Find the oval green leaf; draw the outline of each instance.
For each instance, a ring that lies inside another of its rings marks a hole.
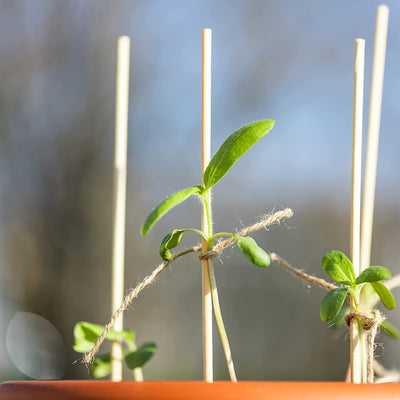
[[[334,280],[339,283],[346,285],[350,285],[354,283],[355,279],[354,269],[351,262],[343,253],[339,251],[334,250],[329,252],[323,257],[322,262],[322,266],[326,273]]]
[[[400,337],[400,332],[398,328],[388,321],[386,319],[380,326],[380,327],[384,332],[390,336],[395,339],[399,339]]]
[[[261,267],[266,267],[270,265],[270,258],[268,254],[260,247],[259,247],[254,239],[250,237],[241,237],[237,235],[234,235],[236,241],[239,248],[246,257],[255,265]]]
[[[373,266],[365,269],[357,278],[355,282],[356,284],[360,284],[366,282],[374,282],[384,280],[391,278],[392,274],[391,273],[387,268],[379,266]]]
[[[320,309],[320,318],[324,321],[328,321],[334,319],[338,314],[341,309],[346,298],[348,289],[344,287],[340,287],[332,290],[326,295],[322,302]]]
[[[147,361],[151,359],[154,354],[156,350],[156,344],[152,342],[146,342],[135,351],[128,353],[125,357],[125,361],[129,369],[133,370],[134,369],[143,366]]]
[[[226,139],[211,160],[204,173],[204,180],[205,188],[208,189],[216,184],[228,171],[239,158],[252,147],[255,143],[269,132],[274,125],[275,121],[271,120],[263,120],[251,123],[243,127],[236,131]]]
[[[73,348],[75,352],[84,353],[91,351],[95,342],[98,338],[104,331],[105,327],[101,325],[95,324],[88,322],[83,321],[76,324],[74,328],[74,344]],[[126,330],[127,331],[116,332],[115,330],[111,329],[109,333],[107,334],[106,339],[111,340],[125,340],[128,344],[134,341],[134,332]]]
[[[388,288],[381,282],[372,282],[370,283],[369,283],[373,288],[381,300],[384,305],[387,309],[391,310],[396,308],[396,303],[394,298],[392,294]]]
[[[91,374],[92,374],[94,378],[98,379],[103,378],[111,374],[111,356],[109,353],[96,357],[93,362],[90,366]]]
[[[200,195],[204,192],[204,188],[201,186],[194,186],[194,187],[177,192],[168,197],[152,210],[141,227],[141,233],[144,237],[152,228],[157,221],[164,215],[173,208],[183,202],[187,199],[193,195]]]
[[[173,232],[166,235],[163,239],[160,245],[159,252],[160,255],[163,260],[168,261],[170,260],[172,256],[169,250],[177,246],[180,242],[181,241],[184,230],[174,230]]]
[[[333,318],[329,326],[331,328],[337,328],[343,326],[345,323],[345,319],[346,315],[350,312],[350,307],[342,307],[338,314],[337,314],[335,318]]]

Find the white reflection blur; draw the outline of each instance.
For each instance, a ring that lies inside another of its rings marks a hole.
[[[30,377],[36,379],[60,379],[64,375],[66,363],[66,355],[64,342],[59,332],[49,321],[35,314],[24,312],[19,312],[14,315],[9,324],[7,331],[7,348],[10,357],[19,370]]]

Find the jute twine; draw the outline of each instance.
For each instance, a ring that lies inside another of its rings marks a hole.
[[[356,312],[352,312],[346,315],[345,320],[347,326],[350,327],[351,319],[356,318],[362,325],[364,330],[368,335],[367,364],[367,378],[369,383],[374,383],[374,359],[375,339],[380,325],[384,322],[385,318],[377,309],[371,310],[362,309]],[[291,265],[275,253],[271,253],[270,256],[271,260],[274,261],[280,265],[286,270],[295,276],[306,282],[315,284],[327,290],[331,290],[339,287],[328,282],[323,279],[307,274],[300,270],[291,266]],[[349,301],[349,297],[347,297],[347,301]]]
[[[131,303],[145,288],[153,283],[158,275],[167,268],[178,258],[191,253],[201,252],[201,246],[195,246],[172,256],[170,260],[162,263],[155,268],[151,274],[143,279],[135,288],[131,289],[124,299],[122,305],[115,311],[105,329],[95,343],[91,351],[85,354],[83,358],[83,363],[91,363],[94,357],[107,335],[114,325],[119,316],[124,312]],[[293,211],[287,207],[287,209],[263,216],[259,222],[243,229],[236,235],[241,236],[245,236],[252,232],[256,231],[280,221],[285,218],[289,218],[293,216]],[[208,259],[218,257],[223,249],[233,244],[235,240],[233,237],[219,242],[211,251],[199,255],[199,259]]]
[[[367,361],[367,377],[368,383],[374,383],[374,361],[375,339],[377,333],[380,325],[384,322],[385,318],[378,310],[368,310],[364,309],[348,313],[345,318],[346,325],[350,328],[351,320],[355,318],[362,324],[364,332],[368,334]]]

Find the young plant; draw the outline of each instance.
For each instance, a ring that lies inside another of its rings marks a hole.
[[[124,360],[127,366],[133,373],[135,381],[143,381],[143,376],[141,368],[144,364],[152,358],[156,350],[156,345],[151,342],[147,342],[138,348],[136,348],[134,331],[128,330],[124,330],[120,332],[111,329],[105,339],[112,341],[120,341],[124,344],[126,348],[123,353]],[[94,343],[104,330],[104,326],[86,322],[78,322],[74,328],[74,344],[73,349],[79,353],[85,353],[91,350]],[[90,367],[92,375],[96,378],[103,378],[111,374],[111,356],[109,352],[96,357]]]
[[[205,231],[194,229],[175,229],[164,237],[159,248],[159,253],[163,260],[168,261],[172,256],[170,250],[176,247],[180,242],[184,232],[190,232],[198,234],[207,243],[207,252],[212,252],[215,240],[222,236],[231,237],[237,244],[242,253],[255,265],[261,267],[267,267],[270,263],[270,257],[263,249],[258,246],[255,240],[248,236],[242,237],[233,233],[221,232],[214,234],[211,208],[210,195],[211,188],[222,178],[241,156],[270,131],[274,125],[274,120],[261,120],[242,127],[227,138],[212,158],[204,172],[203,180],[204,186],[198,185],[182,190],[171,195],[154,208],[144,222],[141,228],[141,234],[145,236],[160,219],[173,208],[193,196],[198,197],[203,204],[207,222]],[[228,339],[225,330],[219,303],[215,278],[211,258],[207,259],[209,281],[215,317],[220,334],[231,380],[235,382],[236,378]]]
[[[241,237],[233,233],[221,232],[214,234],[212,232],[212,219],[210,205],[210,190],[228,171],[241,156],[272,129],[275,121],[269,120],[261,120],[247,125],[238,130],[228,137],[224,142],[211,160],[204,173],[204,182],[205,186],[197,185],[172,194],[153,209],[141,227],[141,234],[145,235],[150,231],[157,221],[173,208],[186,200],[192,196],[197,196],[204,204],[206,211],[209,230],[207,233],[197,229],[175,229],[164,237],[159,248],[159,252],[162,259],[168,261],[172,257],[170,250],[177,246],[180,242],[184,232],[193,232],[205,239],[208,245],[208,251],[212,250],[216,239],[222,236],[226,236],[234,238],[239,248],[248,259],[256,266],[265,267],[270,264],[270,259],[267,253],[261,248],[257,244],[251,237]]]
[[[351,298],[354,303],[355,311],[361,311],[360,293],[364,286],[369,286],[379,297],[386,308],[390,310],[394,309],[396,305],[395,299],[390,291],[381,281],[391,278],[391,272],[384,267],[378,266],[367,267],[358,277],[355,277],[354,269],[351,262],[342,252],[333,250],[326,254],[322,260],[322,266],[324,270],[333,280],[342,285],[338,288],[331,290],[325,297],[322,302],[320,309],[320,316],[323,321],[329,321],[335,319],[338,315],[342,308],[346,298]]]

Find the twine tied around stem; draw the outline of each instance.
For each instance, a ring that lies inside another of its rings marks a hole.
[[[148,286],[154,282],[157,276],[169,266],[178,258],[184,255],[192,253],[201,252],[201,246],[195,246],[173,255],[170,260],[162,263],[155,268],[149,276],[145,277],[142,281],[129,291],[120,307],[115,311],[102,333],[94,344],[92,350],[83,356],[83,363],[91,363],[94,357],[107,335],[114,325],[119,316],[124,312],[135,298]],[[239,236],[245,236],[251,232],[259,230],[275,223],[279,223],[283,218],[289,218],[293,216],[293,211],[289,208],[270,214],[264,215],[259,222],[243,229],[236,234]],[[218,243],[213,249],[205,253],[200,254],[199,259],[208,259],[218,257],[223,249],[233,244],[235,239],[231,237]]]
[[[345,317],[345,322],[348,327],[350,327],[351,322],[354,318],[358,320],[362,324],[364,331],[368,336],[367,359],[367,377],[368,383],[374,383],[374,361],[375,339],[378,330],[381,324],[384,322],[385,318],[378,309],[370,310],[363,309],[348,313]]]
[[[346,315],[345,320],[347,326],[350,326],[351,320],[354,318],[360,319],[364,329],[368,335],[367,364],[367,378],[369,383],[374,383],[374,366],[376,362],[374,364],[374,352],[376,335],[381,324],[384,322],[385,318],[377,309],[370,310],[362,309],[355,312],[353,312]],[[275,262],[296,277],[308,283],[314,284],[326,290],[332,290],[339,287],[328,282],[323,279],[307,274],[301,270],[294,267],[278,255],[272,252],[270,255],[271,260]],[[395,287],[400,285],[400,275],[394,278],[390,281],[388,281],[388,287]],[[347,297],[347,301],[349,302],[349,297]]]

